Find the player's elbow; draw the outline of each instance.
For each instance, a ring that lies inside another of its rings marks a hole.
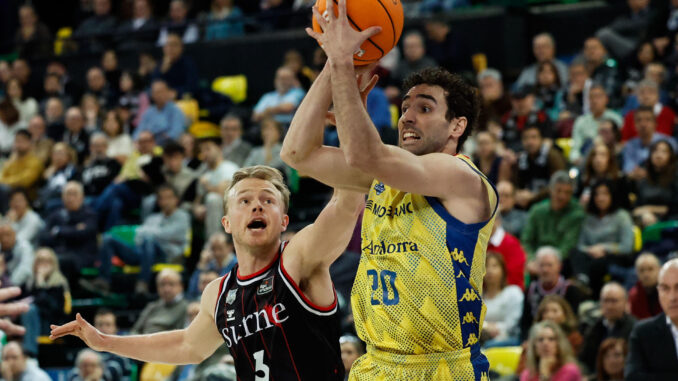
[[[281,159],[289,166],[297,170],[299,170],[303,163],[306,158],[304,154],[299,150],[293,147],[288,144],[283,144],[280,154]]]
[[[370,172],[370,169],[374,167],[374,165],[378,159],[375,155],[367,150],[354,150],[351,152],[346,152],[345,157],[347,164],[351,167],[362,171],[368,173]]]

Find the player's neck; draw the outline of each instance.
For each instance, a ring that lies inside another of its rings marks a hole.
[[[236,255],[238,262],[238,275],[241,277],[245,277],[249,275],[254,274],[268,266],[275,259],[281,244],[280,240],[277,240],[269,245],[261,246],[250,246],[234,243]]]

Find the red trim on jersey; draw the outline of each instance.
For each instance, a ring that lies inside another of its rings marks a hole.
[[[328,312],[332,310],[336,307],[337,303],[337,298],[336,291],[333,285],[334,300],[332,304],[326,307],[318,306],[308,299],[292,278],[287,272],[284,267],[283,263],[283,259],[281,255],[280,263],[280,267],[285,278],[290,282],[302,299],[308,306],[321,312]]]
[[[242,281],[245,281],[253,278],[260,275],[269,270],[276,261],[280,255],[280,251],[278,251],[278,252],[270,263],[266,266],[260,270],[252,274],[247,275],[245,276],[241,276],[239,272],[239,265],[236,272],[237,278]]]
[[[244,337],[239,340],[242,345],[245,354],[251,366],[253,371],[255,370],[254,364],[252,363],[251,359],[247,350],[247,348],[243,341]],[[245,306],[244,301],[244,292],[241,292],[241,306],[242,314],[244,317],[245,313],[244,310]]]
[[[271,355],[268,349],[265,341],[263,336],[263,332],[261,331],[259,331],[262,342],[267,355],[270,360],[271,356]],[[255,292],[253,300],[254,299],[256,311],[259,311],[258,303],[256,299],[256,294]]]
[[[224,275],[221,280],[220,283],[217,296],[218,296],[215,307],[215,316],[218,311],[217,309],[219,304],[220,298],[222,295],[222,294],[224,283],[226,279],[230,273],[229,273],[225,275]]]
[[[289,346],[289,344],[283,327],[282,324],[279,327],[283,336],[292,364],[299,381],[301,381],[301,378],[298,371],[294,358],[294,356]],[[274,304],[277,303],[277,299],[274,293]]]

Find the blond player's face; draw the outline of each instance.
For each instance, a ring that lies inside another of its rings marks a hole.
[[[450,129],[455,119],[451,121],[446,120],[447,104],[444,91],[441,87],[421,84],[411,88],[405,96],[402,105],[402,114],[398,122],[399,136],[399,146],[416,155],[422,155],[437,152],[442,152],[450,138]]]

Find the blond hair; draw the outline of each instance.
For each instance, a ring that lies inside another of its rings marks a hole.
[[[278,169],[272,167],[261,165],[242,168],[234,173],[229,187],[226,191],[223,198],[224,212],[225,216],[228,212],[228,199],[231,192],[237,183],[245,179],[252,178],[261,179],[269,182],[279,191],[284,207],[284,212],[287,212],[289,205],[290,192],[284,181],[282,174]]]
[[[563,331],[557,324],[547,320],[534,324],[530,330],[528,343],[527,360],[526,364],[531,377],[539,374],[539,363],[540,359],[536,349],[536,343],[538,334],[545,329],[551,329],[554,334],[555,334],[557,343],[557,361],[553,366],[552,371],[554,372],[561,368],[564,365],[570,363],[575,363],[572,347]]]

